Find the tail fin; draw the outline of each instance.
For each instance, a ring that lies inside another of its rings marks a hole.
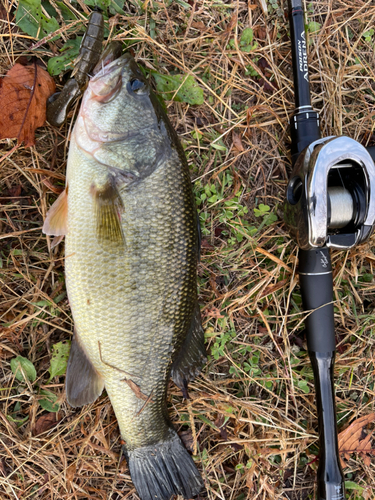
[[[132,480],[139,495],[142,500],[169,500],[174,495],[180,494],[186,499],[191,499],[200,492],[203,487],[203,481],[192,459],[174,430],[170,429],[166,440],[153,445],[138,448],[132,451],[125,450],[125,454],[129,467]]]

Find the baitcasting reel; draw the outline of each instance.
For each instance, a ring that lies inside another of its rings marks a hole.
[[[371,235],[375,220],[375,164],[366,148],[353,139],[343,136],[315,140],[298,156],[287,189],[284,207],[284,219],[292,236],[303,251],[325,246],[337,249],[348,249],[364,241]]]

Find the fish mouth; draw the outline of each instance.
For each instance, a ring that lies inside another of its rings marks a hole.
[[[132,55],[128,52],[118,57],[117,52],[114,51],[108,54],[104,53],[102,57],[99,61],[94,70],[94,76],[91,78],[90,83],[110,74],[118,68],[120,67],[122,68],[133,60]],[[112,61],[112,56],[117,57]]]
[[[94,95],[92,97],[99,102],[106,103],[115,98],[122,86],[122,75],[124,67],[130,62],[131,54],[124,54],[124,55],[104,65],[106,58],[101,61],[102,66],[98,73],[97,72],[89,82],[89,87]]]
[[[112,41],[107,46],[101,55],[99,60],[92,72],[93,76],[94,75],[98,74],[102,69],[121,57],[122,51],[122,45],[120,42]]]

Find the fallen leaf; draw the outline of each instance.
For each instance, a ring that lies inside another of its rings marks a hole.
[[[236,452],[241,451],[244,447],[243,445],[233,442],[231,442],[231,446]]]
[[[354,421],[343,431],[338,435],[339,452],[345,457],[341,459],[342,465],[345,466],[345,460],[349,460],[350,456],[350,453],[359,453],[364,454],[368,453],[372,454],[374,451],[371,447],[371,442],[372,434],[367,434],[364,432],[367,425],[375,421],[375,413],[371,413]]]
[[[277,85],[274,83],[272,84],[265,79],[266,78],[261,78],[259,81],[259,85],[263,86],[264,90],[268,91],[269,92],[273,92],[278,89]]]
[[[265,40],[267,36],[267,31],[265,27],[261,26],[258,26],[254,27],[254,33],[255,37],[261,40]]]
[[[8,197],[13,201],[21,196],[22,187],[21,185],[17,185],[12,187],[4,194]]]
[[[60,418],[58,413],[48,413],[39,417],[35,424],[35,426],[33,430],[33,435],[36,436],[41,434],[51,429],[59,422]]]
[[[262,71],[264,73],[266,69],[270,69],[271,67],[267,60],[263,57],[261,57],[258,62],[257,64],[258,66]]]
[[[207,26],[201,21],[195,22],[193,21],[191,24],[192,27],[201,31],[207,30]]]
[[[211,307],[211,308],[204,311],[204,315],[210,317],[218,318],[222,318],[225,316],[221,315],[221,311],[217,308],[215,307]]]
[[[187,429],[189,430],[182,431],[178,433],[179,436],[183,443],[185,447],[188,451],[193,452],[194,448],[194,440],[191,429]]]
[[[224,35],[229,35],[237,24],[238,15],[237,14],[237,9],[232,15],[230,20],[228,24],[226,25],[224,33],[226,34]]]
[[[0,82],[0,100],[2,104],[2,112],[0,116],[0,138],[17,138],[19,144],[25,140],[25,146],[31,146],[35,144],[35,132],[36,128],[43,126],[46,119],[46,105],[47,99],[55,90],[55,83],[48,73],[36,64],[27,66],[23,66],[17,63],[11,68]]]
[[[210,249],[210,250],[214,249],[214,246],[210,244],[208,240],[205,238],[203,238],[201,242],[201,248],[203,248]]]
[[[237,151],[241,152],[245,151],[245,148],[243,146],[240,134],[239,134],[234,131],[233,130],[232,138],[233,144]]]
[[[66,470],[66,479],[68,483],[72,482],[76,473],[76,469],[77,465],[76,463],[72,463]]]

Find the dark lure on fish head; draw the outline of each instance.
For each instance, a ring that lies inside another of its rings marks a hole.
[[[54,94],[47,100],[47,119],[53,126],[58,127],[62,125],[65,121],[70,108],[83,92],[93,69],[101,56],[104,30],[104,19],[100,8],[95,7],[90,16],[86,30],[81,42],[79,53],[74,63],[74,68],[70,78],[63,87],[62,91]]]
[[[126,54],[115,60],[99,61],[96,74],[90,79],[71,138],[66,179],[67,187],[48,213],[43,230],[48,234],[66,235],[65,275],[69,300],[75,325],[75,333],[68,365],[66,380],[67,401],[74,407],[94,402],[105,387],[117,417],[132,480],[142,500],[168,500],[177,493],[189,499],[200,492],[203,482],[194,462],[182,444],[168,416],[166,397],[170,376],[182,390],[198,374],[205,360],[204,336],[197,297],[197,265],[199,246],[199,225],[187,162],[177,136],[147,81],[131,56]]]

